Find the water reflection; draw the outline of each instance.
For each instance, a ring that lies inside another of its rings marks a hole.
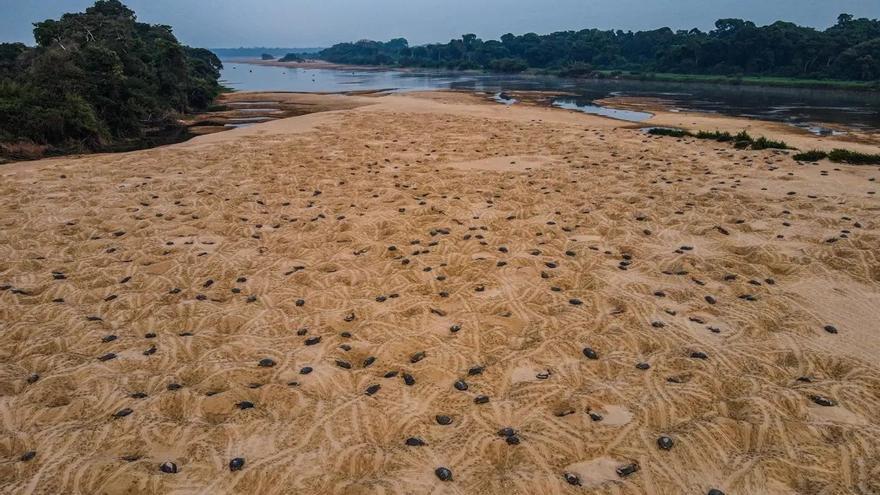
[[[625,121],[638,122],[643,122],[651,118],[653,114],[646,112],[611,108],[582,102],[576,99],[558,99],[553,102],[553,106],[560,108],[579,111],[585,113],[603,116]]]

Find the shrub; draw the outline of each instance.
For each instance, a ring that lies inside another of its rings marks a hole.
[[[819,161],[828,157],[827,153],[823,151],[818,151],[814,150],[810,151],[796,154],[793,157],[796,161],[813,162]]]
[[[685,130],[680,129],[662,128],[650,128],[648,134],[673,137],[694,137],[698,139],[713,140],[720,142],[733,142],[736,149],[746,149],[750,148],[755,150],[774,149],[790,149],[786,143],[781,141],[775,141],[762,137],[754,139],[744,130],[734,136],[727,132],[713,131],[700,131],[695,134]]]
[[[648,134],[661,136],[676,137],[678,138],[692,136],[691,133],[685,130],[668,128],[655,127],[648,130]]]
[[[869,165],[880,164],[880,154],[868,154],[840,149],[835,149],[828,153],[828,158],[834,162],[861,165]]]
[[[753,150],[776,149],[790,149],[786,143],[782,141],[775,141],[768,139],[764,137],[760,137],[752,142],[751,146]]]
[[[697,138],[702,139],[709,139],[721,142],[730,142],[735,138],[728,132],[722,132],[716,131],[712,132],[704,131],[699,131],[696,136]]]

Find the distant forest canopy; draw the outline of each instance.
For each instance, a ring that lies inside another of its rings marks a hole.
[[[747,76],[764,76],[871,81],[880,80],[880,21],[842,14],[835,25],[823,31],[782,21],[760,27],[751,22],[738,19],[721,19],[716,22],[714,31],[704,32],[697,29],[674,31],[668,28],[638,32],[589,29],[540,35],[530,33],[519,36],[507,34],[496,40],[483,41],[471,33],[445,43],[411,47],[403,37],[382,43],[368,40],[338,44],[319,52],[315,57],[334,63],[369,65],[388,65],[458,69],[480,69],[507,72],[520,72],[529,69],[542,69],[573,76],[589,75],[595,70],[622,70],[664,73]]]
[[[225,60],[236,58],[260,58],[264,54],[269,54],[276,58],[279,58],[291,53],[308,54],[314,54],[321,51],[324,48],[281,48],[259,47],[241,47],[239,48],[211,48],[210,50],[217,55],[220,59]]]
[[[34,24],[35,48],[19,43],[0,44],[0,142],[48,145],[65,150],[96,150],[128,140],[141,139],[148,128],[174,125],[179,114],[190,111],[205,109],[221,91],[218,81],[222,64],[215,54],[205,49],[188,47],[179,43],[169,26],[138,23],[134,12],[117,0],[99,0],[84,12],[63,15],[60,20],[48,20]]]

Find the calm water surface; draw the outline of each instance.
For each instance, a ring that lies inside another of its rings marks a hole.
[[[880,131],[880,95],[876,92],[858,92],[700,84],[663,83],[646,81],[588,80],[570,79],[547,76],[509,75],[432,71],[350,70],[307,69],[254,65],[226,61],[222,76],[224,84],[237,90],[252,91],[338,92],[380,90],[407,91],[442,89],[462,89],[494,93],[499,103],[512,104],[496,96],[499,92],[521,90],[559,91],[578,95],[559,97],[554,104],[558,106],[636,122],[648,119],[650,114],[612,109],[595,104],[595,100],[615,96],[628,96],[661,98],[669,102],[674,111],[697,111],[778,121],[805,128],[817,133],[831,132],[821,124],[839,125],[866,131]]]

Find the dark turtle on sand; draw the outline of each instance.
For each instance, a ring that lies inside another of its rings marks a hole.
[[[258,366],[261,367],[274,367],[276,364],[276,362],[270,358],[264,358],[259,361]]]
[[[471,367],[468,371],[468,375],[473,376],[482,374],[485,369],[485,367],[478,365]]]
[[[420,438],[416,437],[410,437],[405,440],[405,445],[410,446],[424,446],[428,444],[425,441]]]
[[[435,475],[442,481],[453,481],[453,476],[452,471],[444,467],[440,467],[435,470]]]
[[[567,483],[574,486],[581,486],[581,481],[579,477],[575,474],[566,472],[562,475]]]
[[[625,477],[629,476],[633,474],[639,470],[639,465],[636,463],[632,463],[619,467],[615,470],[619,477]]]
[[[377,384],[373,384],[368,387],[365,392],[366,395],[371,396],[378,392],[381,387],[381,385]]]
[[[133,410],[130,408],[124,408],[114,413],[113,416],[117,418],[122,418],[127,416],[133,413]]]
[[[437,415],[435,418],[436,422],[441,425],[447,425],[451,424],[454,420],[450,417],[445,415]]]
[[[836,401],[832,399],[823,396],[817,395],[811,395],[810,400],[817,404],[824,407],[833,407],[837,405]]]
[[[32,451],[27,451],[22,454],[18,459],[22,462],[26,462],[30,461],[36,457],[37,453],[36,451],[30,450]]]
[[[498,430],[497,435],[501,437],[506,437],[504,438],[511,437],[517,435],[517,433],[515,429],[511,427],[505,427]]]
[[[665,436],[660,436],[657,440],[658,447],[663,450],[671,450],[674,445],[674,441],[671,437]]]
[[[167,461],[160,464],[159,468],[161,472],[168,474],[174,474],[178,473],[178,466],[173,462]]]
[[[245,464],[245,459],[238,457],[232,459],[229,463],[229,467],[230,471],[237,471],[242,470]]]
[[[582,352],[583,352],[584,356],[591,360],[595,360],[598,359],[598,355],[596,351],[593,349],[589,347],[585,347]]]
[[[463,380],[459,379],[454,383],[454,387],[455,389],[460,391],[464,391],[468,390],[469,387],[467,383]]]

